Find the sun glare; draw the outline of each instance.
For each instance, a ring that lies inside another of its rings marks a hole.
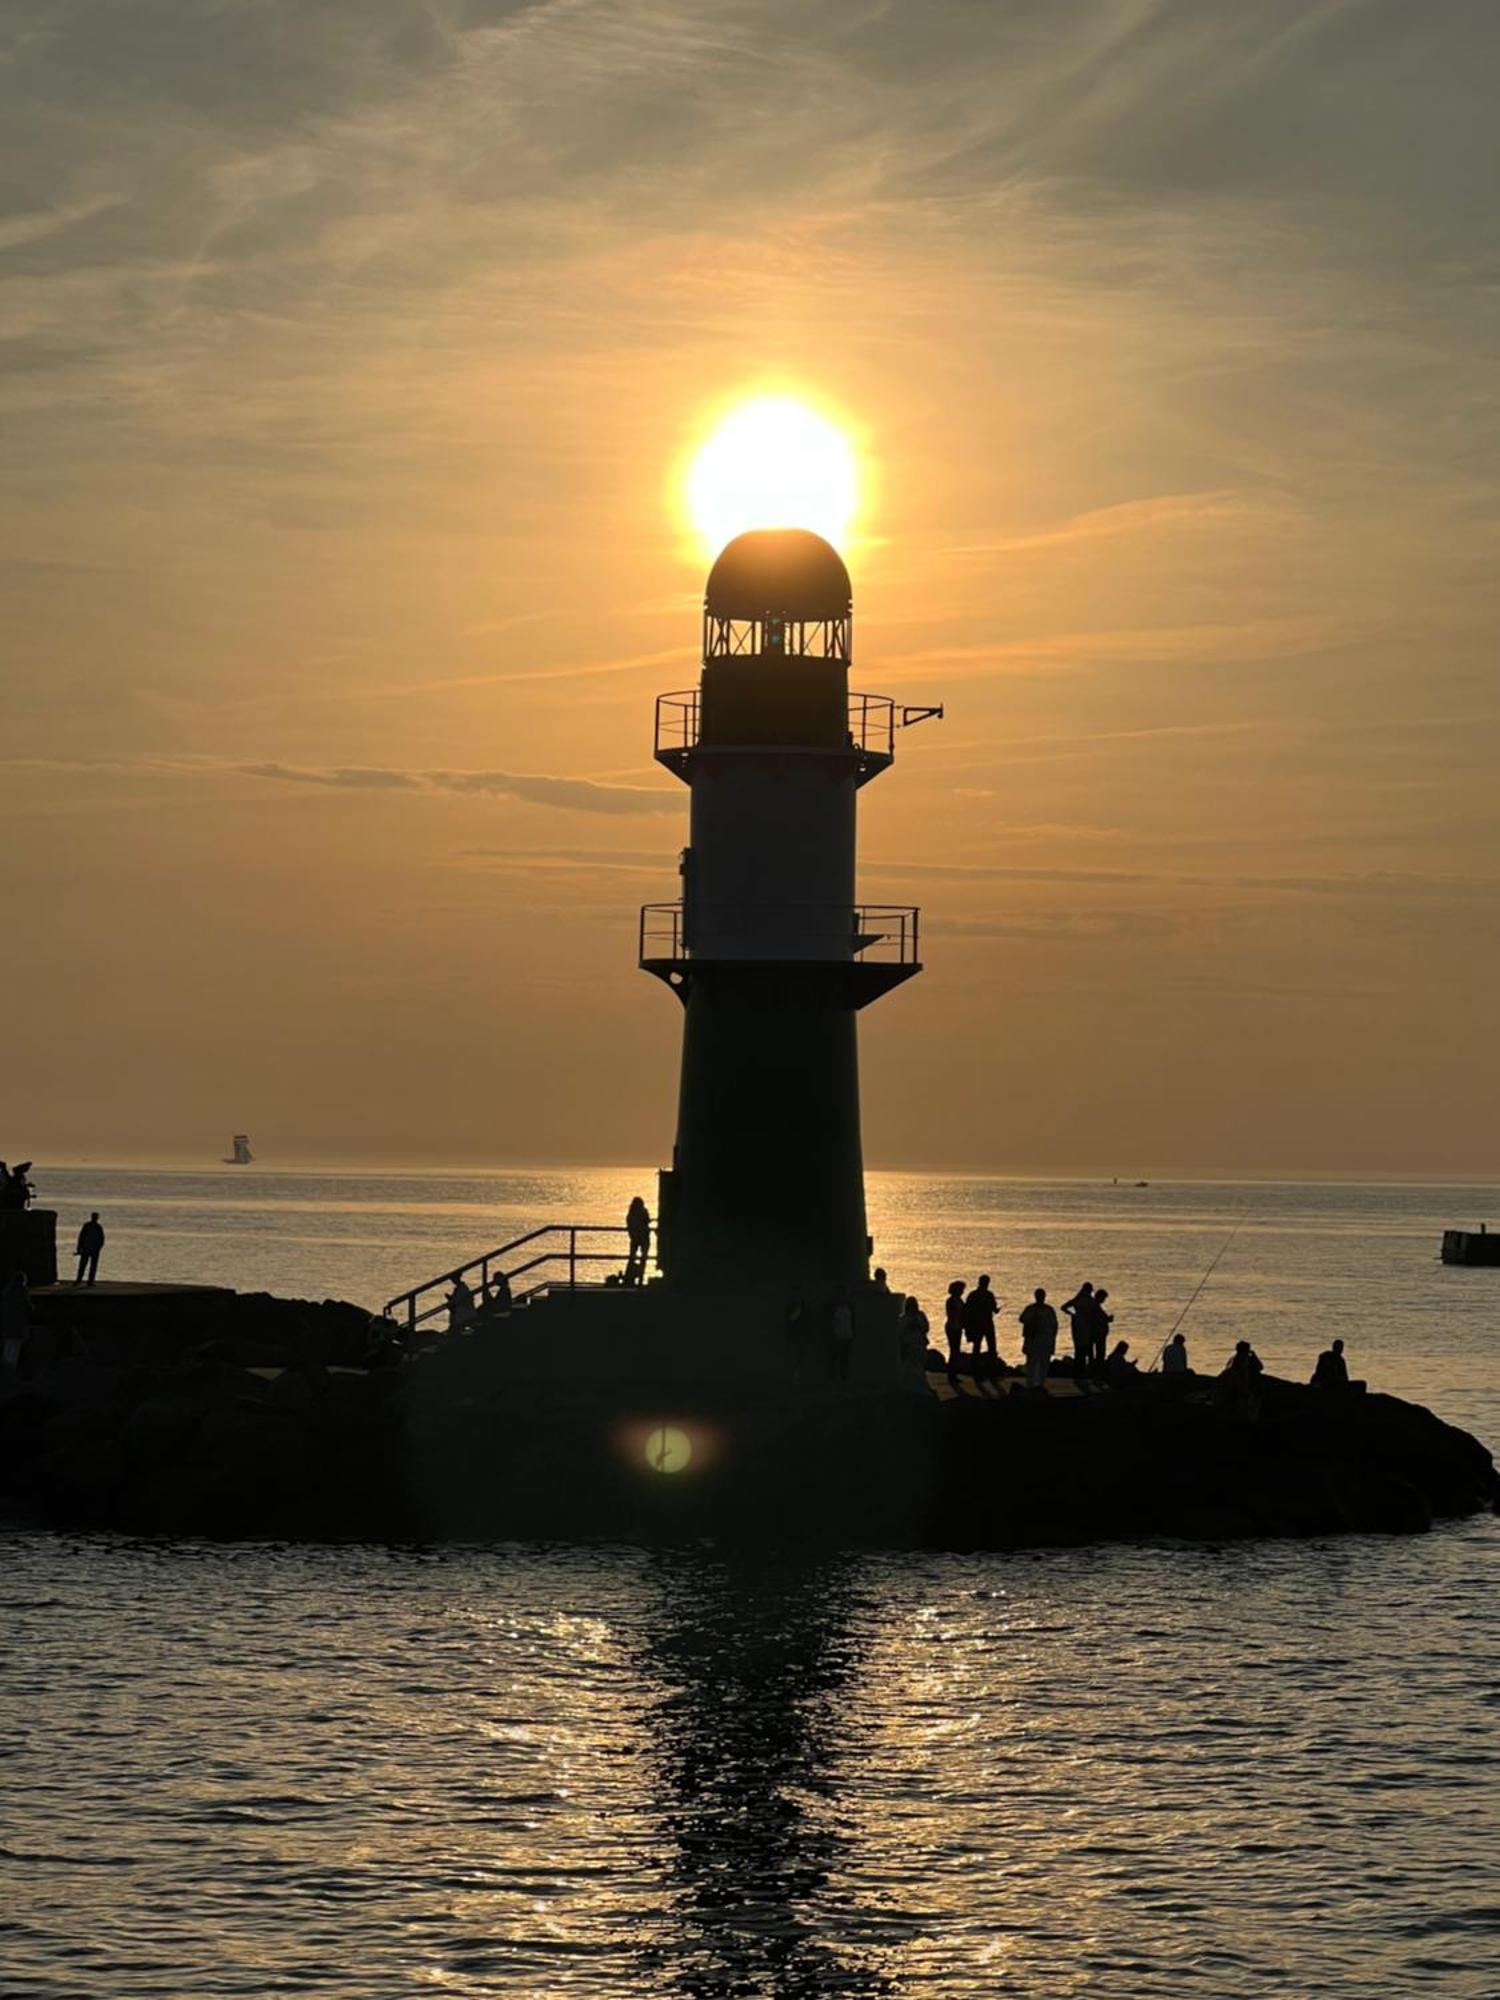
[[[686,477],[687,510],[706,554],[714,557],[733,536],[752,528],[795,527],[811,529],[839,548],[845,546],[858,503],[858,476],[851,440],[831,421],[792,397],[762,396],[735,407],[696,451]]]

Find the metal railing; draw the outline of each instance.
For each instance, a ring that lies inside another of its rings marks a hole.
[[[495,1281],[504,1275],[512,1306],[550,1288],[576,1289],[580,1265],[604,1263],[621,1266],[618,1250],[580,1248],[579,1238],[629,1237],[625,1225],[546,1224],[426,1281],[388,1301],[383,1310],[386,1318],[399,1319],[410,1334],[449,1308],[449,1294],[456,1281],[462,1280],[474,1296],[473,1316],[477,1319],[494,1309],[490,1294]],[[518,1262],[506,1263],[511,1254],[550,1237],[565,1237],[565,1244],[540,1251]],[[550,1274],[517,1289],[515,1281],[548,1265],[566,1265],[566,1277]]]
[[[847,935],[849,960],[857,962],[914,965],[919,961],[920,909],[915,906],[859,905],[855,906],[745,904],[729,906],[694,906],[707,916],[711,912],[720,920],[711,927],[721,936],[738,917],[746,930],[763,936],[772,925],[791,942],[825,939],[832,929],[841,941]],[[682,901],[642,905],[639,921],[639,962],[644,966],[686,964],[694,954],[688,943]],[[825,960],[810,956],[807,963],[842,962],[842,953]],[[834,913],[847,921],[833,926],[828,921]],[[756,950],[746,961],[769,956]],[[799,954],[793,949],[787,957],[795,961]]]
[[[853,691],[848,694],[848,746],[859,751],[864,759],[883,765],[893,760],[895,731],[942,715],[942,707],[896,703],[892,697]],[[699,745],[701,728],[701,690],[697,687],[660,694],[656,699],[653,755],[670,764],[682,760]]]

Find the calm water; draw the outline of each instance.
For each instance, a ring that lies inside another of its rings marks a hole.
[[[9,1996],[552,1994],[1240,1996],[1500,1995],[1500,1525],[1486,1519],[1410,1542],[1135,1548],[975,1557],[886,1557],[753,1569],[717,1554],[520,1547],[415,1551],[142,1544],[11,1532],[3,1547],[0,1991]],[[1013,1307],[1030,1284],[1110,1283],[1124,1332],[1149,1352],[1237,1223],[1240,1229],[1185,1326],[1202,1366],[1248,1332],[1272,1367],[1296,1374],[1335,1330],[1374,1383],[1419,1397],[1494,1442],[1500,1273],[1445,1272],[1434,1260],[1440,1226],[1494,1215],[1487,1190],[1160,1186],[1142,1189],[873,1177],[873,1228],[894,1281],[934,1298],[947,1275],[989,1269]],[[187,1277],[376,1303],[416,1278],[554,1216],[612,1218],[642,1177],[630,1174],[391,1177],[274,1176],[258,1169],[197,1175],[47,1172],[42,1185],[69,1225],[101,1206],[113,1275]]]

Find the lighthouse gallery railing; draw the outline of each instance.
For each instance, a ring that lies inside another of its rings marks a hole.
[[[941,714],[940,708],[899,704],[885,695],[851,692],[848,696],[849,745],[867,757],[887,762],[893,758],[895,731]],[[658,760],[671,762],[696,748],[700,739],[701,713],[701,690],[697,687],[658,695],[655,710],[654,754]]]
[[[848,919],[835,925],[839,935],[847,937],[850,961],[913,965],[919,962],[920,909],[915,906],[866,905],[842,906],[833,914]],[[639,925],[639,958],[641,966],[686,963],[691,957],[682,901],[643,905]],[[830,907],[810,905],[736,905],[733,912],[762,920],[774,917],[777,932],[795,941],[800,929],[807,938],[825,939],[830,929]],[[822,953],[809,956],[809,963],[819,962]]]

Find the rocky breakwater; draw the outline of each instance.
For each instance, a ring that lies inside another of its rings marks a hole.
[[[160,1532],[292,1536],[366,1532],[387,1515],[397,1424],[390,1402],[398,1372],[375,1366],[369,1313],[338,1301],[314,1302],[204,1288],[102,1285],[95,1290],[38,1292],[23,1349],[0,1373],[0,1503],[6,1510],[64,1523]]]
[[[1116,1392],[961,1399],[944,1406],[938,1473],[928,1524],[928,1539],[949,1547],[1022,1547],[1161,1537],[1202,1540],[1423,1532],[1436,1521],[1492,1511],[1500,1504],[1500,1484],[1491,1455],[1477,1440],[1417,1405],[1355,1389],[1326,1391],[1263,1377],[1253,1410],[1221,1407],[1209,1381],[1172,1384],[1149,1376]]]
[[[609,1399],[538,1397],[510,1384],[502,1347],[525,1330],[504,1324],[407,1356],[361,1308],[185,1287],[102,1287],[40,1293],[20,1363],[0,1368],[0,1509],[44,1520],[141,1532],[299,1538],[457,1538],[515,1533],[664,1537],[761,1534],[777,1540],[1002,1548],[1160,1537],[1196,1539],[1420,1532],[1436,1521],[1495,1508],[1500,1490],[1491,1456],[1476,1440],[1420,1408],[1383,1395],[1323,1392],[1264,1378],[1253,1408],[1223,1409],[1211,1383],[1141,1380],[1111,1392],[1054,1380],[1051,1394],[921,1401],[893,1428],[883,1406],[823,1383],[783,1398],[701,1412],[692,1468],[667,1479]]]

